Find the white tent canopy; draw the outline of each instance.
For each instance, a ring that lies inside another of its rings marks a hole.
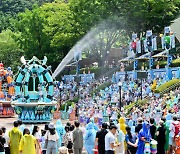
[[[133,61],[135,57],[136,56],[131,56],[127,57],[123,59],[119,60],[119,62],[120,62]]]
[[[146,60],[150,59],[151,53],[152,52],[149,52],[141,56],[136,58],[137,60],[141,60],[146,59]]]
[[[167,50],[163,51],[151,57],[155,58],[166,57],[167,57],[167,51],[165,51]]]

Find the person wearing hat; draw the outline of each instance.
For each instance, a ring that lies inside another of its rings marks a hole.
[[[57,145],[59,137],[58,134],[55,129],[54,123],[50,123],[48,126],[49,129],[45,135],[45,139],[47,140],[47,153],[45,154],[53,154],[57,153]]]
[[[142,126],[142,128],[139,132],[138,137],[139,141],[138,142],[137,154],[143,154],[145,149],[145,143],[150,143],[151,139],[150,126],[148,122],[144,122]],[[149,148],[148,150],[150,150]]]
[[[94,124],[91,122],[87,124],[86,128],[86,132],[84,138],[84,146],[86,150],[88,153],[89,154],[94,154],[93,150],[95,143],[96,134],[96,130],[94,128]]]

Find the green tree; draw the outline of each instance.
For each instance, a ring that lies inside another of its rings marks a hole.
[[[37,9],[32,10],[34,11],[27,10],[23,13],[20,13],[18,16],[18,20],[16,24],[16,27],[17,29],[20,33],[20,37],[16,38],[18,39],[18,42],[23,50],[24,50],[26,55],[30,58],[33,56],[38,56],[39,58],[43,58],[44,54],[45,53],[49,51],[50,51],[50,44],[49,39],[45,32],[43,31],[44,29],[44,25],[48,23],[47,22],[42,14],[41,10],[37,8]]]
[[[5,29],[10,28],[12,30],[14,30],[14,18],[16,18],[17,14],[26,10],[24,9],[29,9],[31,10],[35,5],[39,6],[43,4],[48,2],[52,2],[54,0],[1,0],[0,3],[0,32]]]
[[[75,21],[82,27],[80,29],[83,34],[90,32],[95,31],[93,36],[89,39],[93,39],[95,40],[85,51],[86,55],[88,56],[92,56],[98,61],[100,65],[103,65],[108,55],[108,52],[113,46],[118,47],[122,46],[122,42],[125,43],[124,38],[127,39],[126,34],[124,30],[124,22],[121,21],[124,19],[114,14],[114,16],[109,8],[108,3],[107,4],[100,0],[86,1],[88,0],[79,0],[78,2],[74,0],[70,0],[70,7],[74,14],[73,13]]]
[[[108,57],[109,51],[110,51],[112,47],[120,48],[121,47],[127,45],[126,39],[127,41],[127,36],[124,30],[119,28],[120,24],[117,25],[112,22],[115,19],[109,18],[110,19],[106,20],[99,25],[94,28],[93,27],[94,35],[92,38],[89,39],[94,39],[94,40],[88,47],[88,52],[85,51],[87,57],[90,56],[94,57],[101,67],[104,63]]]
[[[127,36],[131,37],[132,32],[136,32],[142,36],[146,30],[152,29],[154,32],[159,33],[163,30],[165,26],[169,26],[174,19],[176,18],[179,13],[180,1],[178,0],[171,1],[167,0],[144,0],[140,1],[134,0],[115,0],[111,1],[107,0],[91,0],[93,1],[85,0],[70,0],[70,8],[74,14],[74,19],[80,26],[81,33],[84,34],[91,30],[92,26],[96,28],[94,29],[98,29],[95,37],[96,37],[97,41],[88,49],[90,54],[95,54],[98,61],[103,61],[105,59],[107,52],[111,47],[115,46],[117,47],[122,46],[122,43],[127,43],[128,38]],[[101,23],[102,28],[98,28],[98,24]],[[121,33],[123,30],[123,40]]]
[[[121,21],[125,23],[125,27],[124,27],[129,34],[129,35],[133,32],[141,33],[147,31],[145,30],[151,29],[155,32],[159,33],[163,30],[165,26],[169,26],[172,22],[175,18],[176,19],[180,12],[179,13],[180,7],[180,1],[178,0],[172,0],[174,1],[166,0],[140,0],[142,1],[135,0],[131,0],[127,1],[123,0],[115,0],[111,2],[111,1],[107,0],[103,0],[103,3],[107,6],[108,4],[109,9],[113,16],[114,15],[120,16],[124,19]]]
[[[16,71],[17,69],[18,68],[16,67],[21,65],[20,61],[20,57],[24,54],[23,50],[21,50],[18,46],[17,42],[15,41],[14,36],[18,37],[18,34],[14,33],[10,30],[7,30],[0,33],[0,61],[2,61],[5,65],[5,67],[11,66],[13,71],[17,72]]]
[[[144,32],[149,29],[151,29],[155,32],[160,32],[165,28],[163,27],[168,26],[171,24],[174,19],[176,19],[180,12],[179,13],[180,7],[180,1],[178,0],[172,0],[174,1],[166,0],[140,0],[142,1],[136,0],[115,0],[111,1],[107,0],[91,0],[93,1],[85,0],[70,0],[71,8],[76,14],[75,18],[82,26],[84,31],[88,31],[90,28],[103,20],[107,19],[110,17],[115,16],[120,17],[119,20],[121,21],[115,20],[114,19],[114,23],[119,22],[125,23],[124,24],[124,28],[127,32],[129,35],[133,32],[138,32],[136,33]]]
[[[70,49],[75,43],[79,37],[79,32],[78,32],[75,24],[73,19],[72,12],[70,11],[68,3],[62,2],[56,2],[52,3],[49,3],[45,4],[41,7],[34,8],[32,11],[28,10],[27,10],[23,13],[18,14],[18,19],[16,23],[16,30],[20,32],[21,35],[17,39],[21,47],[25,52],[25,54],[27,58],[31,58],[32,56],[36,56],[41,59],[45,54],[48,58],[48,64],[52,65],[53,69],[56,67],[63,57]]]

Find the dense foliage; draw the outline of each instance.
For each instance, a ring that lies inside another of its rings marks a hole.
[[[24,51],[18,47],[17,43],[14,38],[14,37],[18,37],[18,34],[11,32],[13,31],[7,30],[0,33],[0,59],[2,59],[6,67],[11,66],[12,70],[15,71],[17,70],[17,66],[20,66],[21,65],[20,61],[20,57],[24,54]]]
[[[180,79],[175,79],[171,80],[167,82],[166,82],[158,87],[157,87],[155,91],[156,93],[160,93],[164,90],[165,90],[173,85],[176,85],[174,84],[180,83]]]
[[[54,0],[1,0],[0,3],[0,33],[2,30],[6,30],[7,28],[14,29],[14,25],[15,19],[18,13],[23,12],[27,9],[32,10],[35,5],[39,6],[43,4],[48,2],[52,2]]]
[[[138,32],[142,34],[145,30],[150,29],[154,30],[154,32],[160,33],[164,27],[170,25],[172,21],[176,18],[179,13],[180,1],[176,0],[171,1],[167,0],[143,0],[139,1],[135,0],[115,0],[111,1],[107,0],[50,0],[1,0],[0,3],[0,43],[4,45],[1,48],[0,59],[6,63],[6,66],[11,65],[15,67],[22,54],[28,59],[34,55],[41,59],[45,54],[48,58],[48,64],[52,65],[53,71],[57,66],[57,65],[73,46],[80,39],[88,32],[94,30],[94,35],[92,36],[95,41],[86,49],[89,55],[96,55],[95,58],[103,64],[108,52],[111,47],[120,47],[127,43],[128,38],[132,32]],[[4,37],[4,33],[8,33],[9,38],[7,45],[2,43],[7,39],[2,37]],[[7,55],[13,55],[8,61],[7,59]]]

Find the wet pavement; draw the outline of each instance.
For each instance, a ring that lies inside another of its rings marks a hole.
[[[3,127],[4,127],[8,130],[12,129],[13,127],[13,122],[17,120],[18,120],[17,114],[15,117],[11,118],[0,118],[0,128]],[[44,129],[44,127],[45,123],[33,123],[33,125],[35,125],[37,125],[41,128],[39,129]],[[28,128],[30,128],[32,125],[32,124],[29,123],[24,125]],[[61,120],[63,124],[66,124],[68,121],[69,120]],[[55,123],[56,123],[57,119],[53,119],[52,122]],[[72,120],[71,123],[73,122]]]

